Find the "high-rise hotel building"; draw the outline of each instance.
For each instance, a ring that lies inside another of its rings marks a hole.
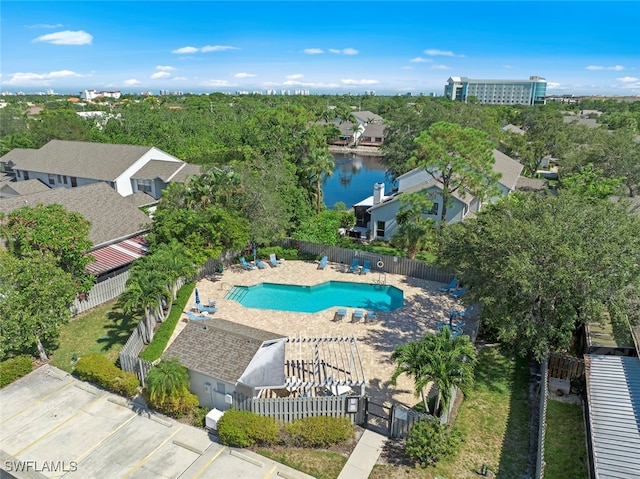
[[[445,97],[457,101],[466,102],[472,97],[476,98],[480,104],[499,105],[513,105],[517,104],[530,105],[540,105],[545,104],[545,98],[547,82],[544,78],[537,76],[530,76],[529,80],[513,80],[471,79],[467,77],[450,77],[445,87]]]

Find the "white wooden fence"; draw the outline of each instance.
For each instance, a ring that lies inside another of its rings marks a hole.
[[[124,292],[126,282],[129,277],[129,271],[127,270],[115,276],[106,279],[100,282],[95,284],[89,292],[85,294],[83,299],[76,298],[70,307],[71,311],[74,316],[83,312],[101,305],[116,298]]]

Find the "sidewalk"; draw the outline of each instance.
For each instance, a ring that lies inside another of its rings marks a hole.
[[[367,479],[369,476],[381,453],[382,449],[387,437],[370,430],[365,430],[337,479]]]

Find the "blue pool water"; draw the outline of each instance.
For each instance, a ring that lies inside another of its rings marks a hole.
[[[252,286],[235,286],[226,294],[225,299],[235,300],[247,308],[265,309],[314,313],[329,308],[338,306],[381,311],[391,311],[402,306],[404,302],[403,291],[395,287],[386,285],[330,281],[314,286],[306,286],[268,283],[262,283]]]

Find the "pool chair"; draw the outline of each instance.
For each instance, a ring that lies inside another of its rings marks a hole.
[[[355,272],[359,270],[359,262],[357,258],[354,258],[348,271],[351,272]]]
[[[256,259],[255,263],[259,270],[260,269],[267,269],[268,267],[268,265],[266,263],[259,259]]]
[[[334,321],[339,322],[341,321],[346,317],[347,313],[347,312],[346,308],[339,308],[334,315]]]
[[[203,313],[207,313],[212,314],[218,311],[214,306],[205,306],[201,304],[203,303],[196,303],[195,306],[199,312]]]
[[[473,310],[473,306],[471,305],[464,310],[449,310],[448,313],[449,317],[464,317],[462,318],[468,317],[472,314]]]
[[[352,315],[352,322],[358,322],[364,318],[364,312],[361,310],[354,310],[353,314]]]
[[[377,320],[377,316],[375,311],[367,311],[366,315],[365,316],[365,321],[368,322],[376,322]]]
[[[463,288],[456,289],[454,290],[449,293],[452,297],[456,298],[460,298],[461,297],[466,293],[467,289],[463,287]]]
[[[323,256],[320,261],[318,265],[318,269],[323,270],[326,268],[328,262],[328,258],[327,256]]]
[[[191,321],[192,320],[204,320],[211,319],[210,316],[203,314],[196,314],[190,311],[185,311],[185,313]]]
[[[280,265],[280,262],[277,260],[276,255],[275,253],[271,253],[270,256],[270,264],[272,267],[276,267]]]
[[[360,272],[360,274],[367,274],[371,269],[371,265],[370,261],[367,260],[366,262],[365,260],[362,268]]]
[[[256,269],[256,266],[253,265],[248,263],[243,256],[240,259],[240,263],[243,268],[247,270],[252,270]]]
[[[458,278],[453,278],[450,283],[444,286],[440,287],[440,291],[443,292],[450,292],[458,288],[459,282]]]

